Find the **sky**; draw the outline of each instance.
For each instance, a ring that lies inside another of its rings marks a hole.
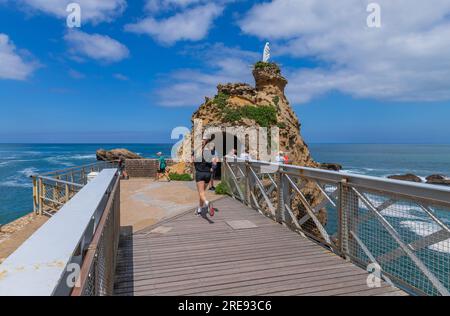
[[[207,96],[214,96],[217,84],[238,81],[253,84],[251,65],[261,59],[264,46],[268,40],[271,45],[271,59],[282,67],[283,74],[289,81],[286,94],[302,124],[302,134],[309,143],[450,143],[450,0],[434,0],[432,7],[424,0],[378,0],[381,16],[381,28],[368,27],[367,5],[374,1],[356,0],[276,0],[268,1],[220,0],[216,1],[198,0],[0,0],[0,142],[49,143],[128,143],[170,142],[171,130],[178,126],[191,127],[190,117]],[[81,10],[81,28],[68,28],[66,6],[72,2],[79,3]]]

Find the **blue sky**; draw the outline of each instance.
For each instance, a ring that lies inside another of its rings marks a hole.
[[[203,101],[205,96],[214,96],[216,83],[231,81],[253,82],[250,65],[259,60],[266,40],[272,43],[272,59],[283,66],[283,72],[289,81],[287,94],[302,124],[302,133],[307,142],[410,143],[450,143],[450,4],[448,0],[437,0],[432,9],[420,0],[379,1],[382,11],[382,28],[370,30],[366,24],[368,1],[354,0],[331,1],[291,0],[258,1],[152,0],[79,0],[82,10],[82,28],[69,30],[66,24],[66,0],[0,0],[0,142],[170,142],[170,131],[177,126],[189,126],[192,113]]]

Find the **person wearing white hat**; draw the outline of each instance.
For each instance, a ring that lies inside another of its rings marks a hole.
[[[167,176],[167,169],[166,171],[167,163],[165,159],[162,154],[162,152],[158,152],[156,155],[158,156],[158,169],[156,175],[155,181],[157,181],[162,177],[166,177],[168,182],[170,182],[170,178],[168,174]]]

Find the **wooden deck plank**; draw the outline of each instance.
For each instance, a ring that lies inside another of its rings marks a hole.
[[[381,288],[371,289],[366,284],[367,272],[346,261],[308,239],[304,238],[233,199],[225,198],[214,203],[219,210],[210,221],[195,216],[191,211],[160,224],[171,229],[164,229],[162,233],[150,233],[157,225],[121,239],[117,265],[115,291],[115,295],[282,295],[406,295],[401,291],[384,283]],[[255,228],[233,229],[226,221],[247,220],[254,224]]]

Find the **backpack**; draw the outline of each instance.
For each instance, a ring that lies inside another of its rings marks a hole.
[[[164,158],[162,156],[160,159],[160,169],[165,169],[166,167],[166,162]]]

